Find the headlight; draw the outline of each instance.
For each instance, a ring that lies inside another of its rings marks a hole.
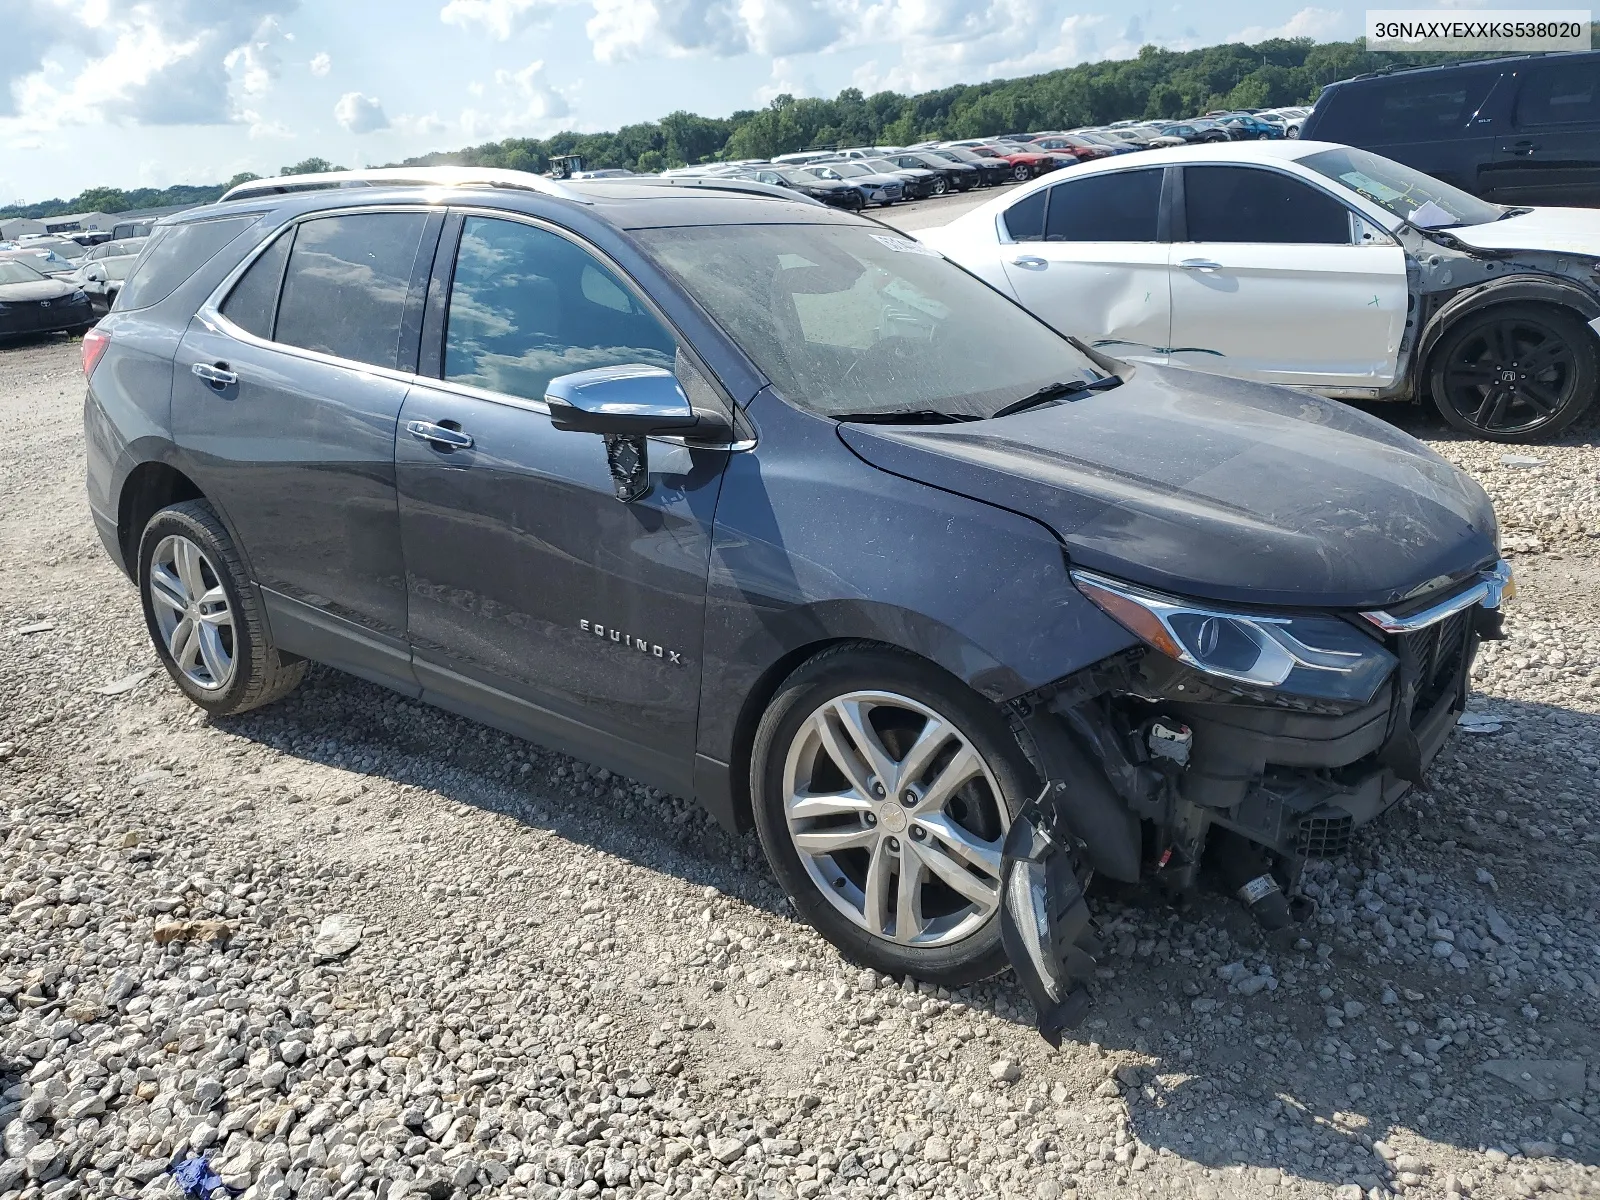
[[[1121,624],[1163,654],[1207,674],[1232,681],[1311,698],[1368,703],[1399,661],[1368,635],[1336,617],[1312,614],[1288,616],[1240,613],[1161,594],[1090,572],[1075,570],[1070,575],[1080,591]]]
[[[73,301],[83,301],[87,299],[86,293],[81,287],[75,290],[70,298]]]

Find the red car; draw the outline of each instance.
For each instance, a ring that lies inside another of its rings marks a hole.
[[[1019,181],[1026,180],[1051,171],[1064,164],[1061,157],[1047,152],[1028,150],[1012,145],[979,141],[964,141],[949,144],[966,149],[981,157],[1005,160],[1011,167],[1012,178]],[[1076,161],[1075,157],[1069,161]]]
[[[1069,134],[1053,134],[1031,140],[1027,145],[1038,150],[1051,152],[1060,155],[1070,155],[1081,163],[1116,154],[1118,151],[1108,146],[1099,145],[1085,138]]]

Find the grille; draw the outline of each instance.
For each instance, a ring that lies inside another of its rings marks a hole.
[[[1415,654],[1418,672],[1416,697],[1412,712],[1417,719],[1427,714],[1455,685],[1465,652],[1472,610],[1468,608],[1424,629],[1402,636],[1402,646]]]
[[[1337,858],[1348,853],[1353,834],[1354,822],[1352,815],[1342,812],[1336,812],[1331,814],[1307,816],[1301,820],[1298,831],[1297,848],[1300,854],[1308,858],[1325,859]]]

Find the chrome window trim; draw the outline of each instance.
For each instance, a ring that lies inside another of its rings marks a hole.
[[[1362,617],[1386,633],[1405,634],[1425,629],[1478,604],[1491,609],[1498,609],[1512,578],[1511,566],[1503,558],[1492,568],[1481,573],[1478,581],[1464,590],[1417,613],[1399,617],[1382,610],[1361,612]]]
[[[220,307],[239,280],[275,241],[303,222],[324,217],[378,213],[450,213],[514,221],[538,227],[566,239],[605,265],[668,331],[699,360],[682,331],[648,298],[628,273],[607,254],[558,225],[530,215],[498,209],[430,202],[426,204],[386,204],[321,210],[298,215],[281,226],[244,257],[211,294],[195,315],[214,331],[220,330],[242,344],[325,365],[337,366],[416,386],[424,386],[469,398],[549,416],[549,408],[541,401],[335,356],[259,337],[235,324],[223,315]],[[650,439],[674,445],[742,452],[755,449],[757,439],[740,439],[726,443],[690,442],[680,436]],[[731,413],[736,408],[708,367],[697,368],[716,389]]]
[[[693,356],[697,370],[718,393],[730,423],[736,420],[737,406],[683,332],[644,290],[625,268],[601,248],[556,223],[530,214],[457,203],[449,205],[449,213],[463,216],[510,221],[538,228],[562,238],[589,255],[613,274],[629,294],[670,333],[679,346]],[[548,415],[548,406],[543,402],[453,382],[446,379],[417,376],[419,380],[433,386],[445,388],[471,398],[490,400]],[[743,439],[724,444],[695,442],[693,446],[709,449],[726,449],[736,452],[755,448],[756,439]],[[651,438],[669,444],[687,444],[683,438]],[[448,335],[448,297],[444,330]]]
[[[327,217],[379,213],[415,213],[430,214],[443,211],[444,205],[417,205],[386,204],[326,210],[302,214],[285,223],[246,256],[224,279],[195,314],[214,331],[220,330],[235,340],[255,348],[268,349],[307,361],[350,369],[401,382],[413,382],[420,377],[413,373],[328,354],[259,337],[235,324],[223,315],[220,307],[244,273],[281,237],[303,222]]]

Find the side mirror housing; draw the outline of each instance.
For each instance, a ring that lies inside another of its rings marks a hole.
[[[545,398],[555,430],[634,436],[682,435],[691,433],[704,423],[701,414],[697,414],[672,372],[661,368],[638,363],[592,369],[557,377],[548,383]]]

